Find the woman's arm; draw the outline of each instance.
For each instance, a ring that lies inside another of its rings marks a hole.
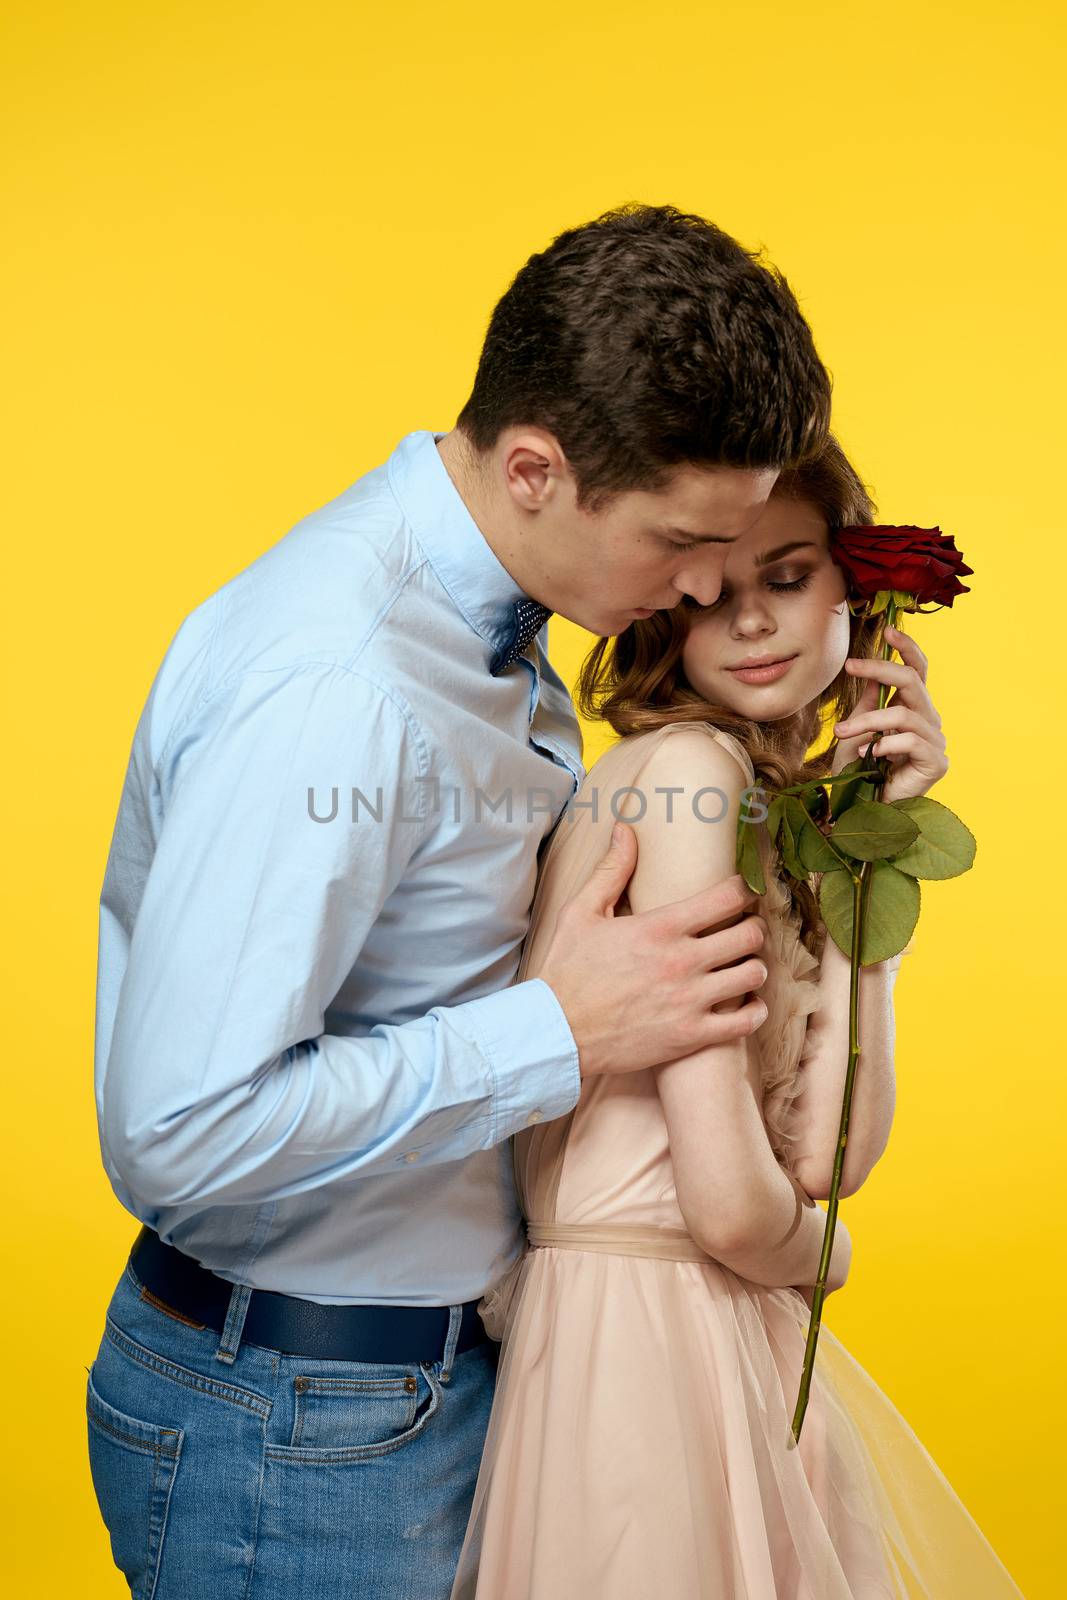
[[[784,1287],[816,1280],[825,1222],[824,1214],[778,1164],[770,1145],[762,1112],[762,1085],[757,1051],[744,1039],[702,1050],[653,1069],[667,1125],[677,1197],[687,1227],[702,1248],[736,1273],[765,1286]],[[632,911],[648,910],[722,881],[734,873],[738,811],[747,778],[732,755],[705,732],[697,728],[677,730],[655,747],[640,775],[646,814],[637,816],[635,796],[629,795],[618,813],[633,826],[638,838],[638,861],[627,887]],[[839,1220],[831,1274],[831,1284],[838,1287],[847,1275],[850,1241]],[[659,786],[683,789],[664,821],[663,809],[648,802]],[[726,802],[721,821],[700,820],[715,815],[715,802],[702,797],[695,812],[692,802],[698,790],[718,790]]]
[[[880,798],[886,803],[925,795],[948,770],[945,737],[938,712],[926,687],[928,660],[913,638],[889,626],[884,635],[902,660],[849,658],[845,666],[852,676],[865,680],[862,694],[848,719],[835,724],[836,745],[831,771],[837,773],[860,754],[886,760],[887,774]],[[822,1198],[828,1195],[838,1134],[848,1056],[849,960],[827,936],[822,962],[819,1009],[809,1018],[793,1126],[797,1134],[795,1165],[802,1182],[810,1194]],[[893,988],[902,953],[860,970],[860,1051],[840,1192],[847,1196],[858,1189],[886,1149],[895,1106]],[[893,686],[886,707],[877,707],[882,686]]]
[[[818,1200],[828,1198],[840,1124],[848,1057],[850,960],[827,935],[818,979],[819,1007],[809,1016],[799,1069],[799,1089],[790,1109],[791,1163],[806,1192]],[[858,1190],[886,1149],[895,1108],[893,991],[901,954],[890,959],[861,968],[859,979],[859,1037],[860,1049],[839,1193],[847,1197]]]

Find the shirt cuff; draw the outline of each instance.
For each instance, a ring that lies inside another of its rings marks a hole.
[[[580,1096],[581,1084],[578,1049],[565,1014],[553,989],[543,979],[533,978],[464,1004],[464,1011],[471,1019],[494,1078],[494,1145],[531,1124],[554,1119],[573,1110]]]

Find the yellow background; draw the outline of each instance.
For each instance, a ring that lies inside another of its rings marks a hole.
[[[4,1078],[6,1523],[15,1536],[1,1575],[13,1595],[121,1595],[87,1472],[83,1394],[108,1299],[137,1225],[114,1200],[99,1160],[91,1079],[97,901],[129,743],[153,674],[182,617],[301,518],[378,463],[411,428],[449,429],[467,393],[490,308],[523,261],[560,231],[625,200],[668,201],[709,216],[750,246],[764,245],[794,286],[834,378],[836,426],[889,521],[942,525],[976,571],[955,609],[909,622],[926,650],[953,766],[937,792],[978,835],[976,868],[957,881],[924,885],[920,930],[898,986],[898,1117],[889,1150],[863,1192],[844,1203],[857,1251],[848,1288],[829,1303],[828,1322],[904,1412],[1031,1600],[1061,1593],[1061,1436],[1063,1049],[1047,907],[1061,903],[1062,650],[1061,553],[1064,224],[1057,202],[1064,61],[1052,3],[639,4],[635,2],[378,6],[15,2],[5,7],[3,84],[7,414],[4,421],[6,727],[4,975],[11,993]],[[590,638],[559,618],[550,625],[553,656],[571,682]]]

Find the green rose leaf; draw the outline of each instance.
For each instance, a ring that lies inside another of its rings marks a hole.
[[[769,838],[772,844],[776,843],[781,821],[784,804],[784,795],[775,793],[768,807],[768,815],[766,820]]]
[[[861,967],[887,959],[903,950],[915,927],[920,909],[920,889],[917,881],[888,862],[878,861],[872,864],[860,960]],[[826,874],[821,881],[819,893],[820,911],[829,935],[846,956],[851,956],[853,912],[853,882],[850,874],[838,871]]]
[[[805,811],[795,796],[786,796],[784,800],[778,846],[782,859],[787,870],[796,880],[807,880],[807,870],[799,855],[797,845],[797,834],[802,826],[810,826]]]
[[[810,816],[798,796],[786,796],[784,814],[787,820],[793,843],[796,867],[800,870],[790,869],[795,877],[803,879],[810,873],[841,869],[841,863],[829,848],[822,833],[811,820]]]
[[[862,755],[849,763],[834,777],[829,802],[830,814],[835,818],[841,817],[857,800],[874,798],[874,785],[870,780],[851,775],[870,770],[871,763],[864,761]]]
[[[797,836],[797,853],[807,871],[819,873],[844,870],[840,861],[831,848],[821,830],[811,821],[807,819]]]
[[[816,823],[821,821],[827,817],[829,810],[829,801],[827,793],[821,782],[816,781],[803,786],[800,791],[799,798],[809,818]]]
[[[891,802],[889,806],[898,810],[918,826],[918,837],[893,859],[894,866],[913,877],[933,880],[950,878],[961,874],[971,867],[976,853],[975,837],[957,815],[940,802],[922,796]]]
[[[741,796],[740,815],[750,823],[765,820],[768,809],[767,803],[769,791],[757,783],[750,786],[743,791]]]
[[[896,807],[873,800],[863,799],[855,802],[833,827],[831,837],[837,849],[857,859],[875,861],[894,856],[911,844],[919,835],[918,824]]]
[[[739,821],[737,833],[736,869],[750,888],[761,895],[767,890],[759,852],[757,836],[757,823],[751,821],[745,822],[743,815]]]

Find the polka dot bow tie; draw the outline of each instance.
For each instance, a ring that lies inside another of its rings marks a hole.
[[[553,613],[550,609],[532,600],[524,598],[514,602],[514,613],[509,638],[497,653],[490,665],[491,676],[499,675],[524,652],[531,640],[540,630],[546,620]]]

